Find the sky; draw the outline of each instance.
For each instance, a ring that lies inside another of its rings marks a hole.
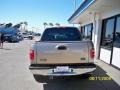
[[[0,23],[7,23],[12,22],[10,23],[16,24],[20,22],[27,21],[28,23],[28,28],[30,29],[32,27],[38,28],[42,30],[44,26],[43,25],[44,22],[51,23],[56,24],[54,23],[59,23],[64,26],[69,24],[67,20],[68,20],[68,19],[73,13],[75,8],[74,7],[74,0],[0,0]],[[76,8],[78,8],[78,7],[83,0],[76,0]]]

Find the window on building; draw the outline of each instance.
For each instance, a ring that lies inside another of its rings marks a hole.
[[[84,26],[82,26],[81,31],[83,38],[88,40],[92,40],[92,36],[93,24],[92,23]]]
[[[114,27],[115,18],[109,18],[111,19],[107,19],[103,21],[103,28],[102,33],[101,46],[106,49],[110,49],[111,51],[113,41],[113,37]]]
[[[116,47],[120,48],[120,16],[118,17],[117,18],[116,27],[115,36],[114,43],[114,47]]]

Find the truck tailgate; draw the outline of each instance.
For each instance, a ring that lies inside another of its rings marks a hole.
[[[66,42],[37,42],[36,47],[36,63],[39,64],[66,64],[81,63],[88,63],[89,61],[89,55],[88,51],[89,53],[88,49],[89,51],[88,43],[84,41],[75,41],[73,42],[70,41]]]

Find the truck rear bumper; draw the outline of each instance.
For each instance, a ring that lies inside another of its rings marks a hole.
[[[54,68],[52,67],[53,68],[49,67],[38,67],[38,65],[30,65],[29,70],[30,68],[30,71],[34,74],[46,76],[71,76],[84,74],[93,72],[96,68],[96,65],[94,64],[89,64],[85,65],[87,64],[83,65],[85,64],[78,66],[70,67],[72,66],[68,66],[73,69],[73,72],[65,72],[63,73],[64,72],[55,73],[50,71]]]

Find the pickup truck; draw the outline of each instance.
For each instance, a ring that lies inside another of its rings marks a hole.
[[[77,28],[73,27],[54,27],[50,28],[46,28],[41,37],[40,41],[35,42],[32,46],[30,50],[29,56],[30,58],[30,64],[29,68],[33,74],[34,75],[51,76],[65,76],[78,75],[83,74],[90,73],[96,69],[96,65],[94,63],[94,49],[92,41],[88,40],[83,40],[80,32]]]

